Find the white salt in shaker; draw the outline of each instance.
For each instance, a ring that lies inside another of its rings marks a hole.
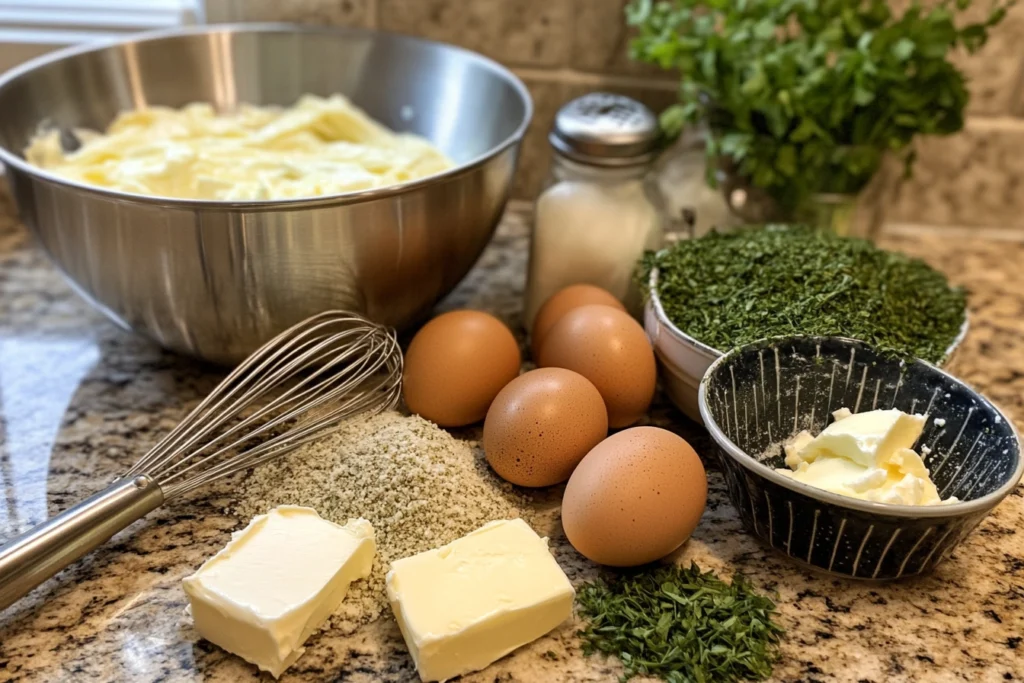
[[[625,302],[633,295],[632,281],[638,260],[646,249],[658,249],[662,244],[664,216],[652,169],[661,137],[656,116],[644,105],[628,97],[605,93],[592,93],[570,101],[558,111],[549,139],[554,151],[553,165],[545,188],[537,199],[523,319],[529,330],[537,311],[550,295],[569,285],[583,283],[600,286]]]

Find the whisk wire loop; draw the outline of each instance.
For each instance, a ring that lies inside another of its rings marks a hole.
[[[400,395],[402,357],[394,331],[344,312],[328,312],[294,326],[257,351],[233,371],[166,436],[123,476],[145,474],[157,480],[167,498],[181,495],[211,481],[260,464],[322,436],[347,417],[362,413],[378,412],[394,406]]]
[[[291,388],[251,415],[243,419],[215,439],[207,443],[204,450],[223,443],[236,434],[242,433],[241,437],[186,466],[186,460],[179,460],[163,472],[162,479],[165,486],[179,479],[191,471],[198,470],[221,456],[240,449],[245,444],[264,434],[289,425],[306,413],[320,405],[326,404],[352,392],[356,385],[351,378],[332,388],[338,381],[338,376],[331,375],[321,378],[318,383],[312,383],[314,379],[333,370],[338,364],[346,361],[347,357],[341,356],[327,362],[299,381]],[[359,412],[359,403],[379,400],[371,394],[361,392],[339,406],[338,417]],[[358,375],[375,371],[373,366],[380,366],[379,360],[368,368],[369,356],[363,356],[349,369]]]
[[[351,346],[345,351],[312,367],[308,375],[288,388],[267,404],[221,433],[214,439],[206,443],[203,451],[224,442],[237,433],[243,433],[243,437],[204,459],[219,455],[259,436],[292,419],[304,409],[302,400],[334,383],[336,378],[329,374],[335,371],[335,367],[348,361],[350,356],[363,351],[361,347]],[[331,344],[341,336],[336,335],[305,353],[302,358],[294,361],[286,368],[275,369],[244,396],[207,421],[207,426],[181,445],[181,449],[190,448],[203,436],[237,416],[258,398],[265,395],[275,387],[282,386],[293,376],[301,372],[312,361],[320,358],[319,347]],[[166,483],[195,468],[197,462],[181,471],[184,461],[179,460],[163,471],[162,476]],[[358,372],[364,369],[357,364],[365,365],[370,358],[364,355],[356,360],[349,372]],[[271,420],[264,419],[290,404],[296,404],[296,408]],[[305,391],[299,391],[317,377],[328,374],[320,385],[309,386]],[[225,396],[225,400],[238,391],[237,385]],[[208,411],[215,410],[223,400]]]
[[[318,342],[319,338],[305,339],[337,321],[327,321],[309,325],[325,315],[307,321],[308,329],[301,329],[303,322],[288,330],[249,357],[222,381],[214,391],[201,402],[159,443],[147,454],[137,462],[129,473],[152,473],[157,463],[174,451],[188,449],[224,422],[229,420],[265,394],[268,389],[281,383],[286,378],[275,372],[283,366],[293,366],[296,357]],[[214,415],[213,411],[229,403],[238,393],[242,393],[241,400],[231,403],[220,413]],[[197,423],[206,425],[196,430],[191,429]],[[363,335],[372,334],[372,330],[361,329]],[[349,332],[360,333],[359,328]]]

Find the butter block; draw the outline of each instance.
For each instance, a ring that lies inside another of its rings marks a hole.
[[[854,498],[883,503],[907,505],[931,505],[947,502],[957,502],[956,497],[942,501],[926,466],[919,455],[911,449],[923,430],[925,418],[919,415],[909,415],[897,410],[877,410],[854,415],[844,408],[835,412],[836,421],[815,438],[804,430],[783,444],[787,468],[775,469],[780,474],[827,491]]]
[[[344,527],[323,519],[311,507],[281,506],[255,518],[243,529],[234,533],[228,545],[183,581],[196,629],[203,638],[271,673],[276,678],[302,655],[304,642],[342,603],[351,582],[369,576],[375,552],[374,531],[370,523],[362,519],[350,520]]]
[[[514,650],[547,633],[571,616],[575,592],[570,582],[550,553],[546,539],[540,538],[523,520],[503,520],[492,522],[446,546],[393,562],[386,578],[388,599],[422,681],[441,681],[482,669]]]
[[[899,449],[911,449],[923,430],[926,418],[921,415],[912,415],[894,409],[890,410],[875,410],[846,416],[834,422],[801,449],[798,455],[803,461],[812,462],[824,452],[847,459],[864,467],[885,467]]]

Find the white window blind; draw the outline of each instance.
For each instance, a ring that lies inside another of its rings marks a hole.
[[[196,23],[201,20],[200,0],[0,0],[0,70],[4,70],[21,62],[57,48],[89,42],[107,40],[128,33]]]

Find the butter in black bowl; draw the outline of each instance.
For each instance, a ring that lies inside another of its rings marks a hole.
[[[795,561],[840,577],[882,581],[926,573],[939,564],[1018,483],[1024,471],[1018,436],[1011,422],[990,402],[956,378],[924,361],[906,361],[855,340],[835,337],[790,337],[759,341],[733,350],[711,365],[700,384],[698,402],[701,415],[720,451],[730,497],[749,531]],[[817,434],[833,421],[832,412],[844,407],[855,413],[892,408],[928,417],[914,450],[921,454],[942,499],[956,497],[959,502],[917,506],[880,503],[836,494],[787,477],[774,470],[784,466],[782,443],[803,429]]]

